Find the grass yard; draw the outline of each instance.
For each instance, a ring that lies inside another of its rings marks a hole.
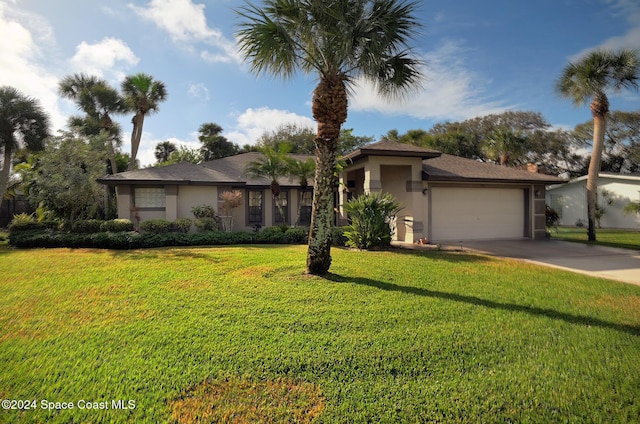
[[[0,410],[0,422],[345,422],[640,422],[640,287],[517,262],[455,252],[361,252],[335,249],[331,275],[326,279],[301,275],[306,255],[304,246],[245,246],[233,247],[151,249],[144,251],[72,250],[13,250],[0,246],[0,399],[30,400],[30,410]]]
[[[640,231],[605,229],[596,229],[597,244],[614,247],[618,247],[630,249],[636,249],[640,250]],[[587,228],[567,227],[559,227],[558,230],[551,230],[551,234],[552,238],[585,243],[588,243]]]

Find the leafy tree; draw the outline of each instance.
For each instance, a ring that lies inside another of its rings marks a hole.
[[[131,136],[131,152],[129,168],[131,170],[136,167],[136,160],[141,138],[145,116],[158,111],[159,103],[166,100],[167,94],[166,88],[163,82],[154,80],[152,76],[144,73],[139,73],[134,75],[128,76],[122,81],[121,88],[125,102],[129,110],[135,113],[132,119],[133,128]]]
[[[196,164],[204,162],[200,149],[190,148],[186,146],[178,146],[176,151],[172,152],[168,159],[163,162],[157,163],[153,166],[165,166],[184,162],[188,162]]]
[[[305,193],[309,185],[309,180],[313,179],[315,171],[315,161],[311,158],[304,160],[290,159],[288,165],[288,175],[297,180],[300,187],[300,193],[298,205],[298,210],[295,225],[299,225],[302,206],[302,202]]]
[[[157,144],[154,151],[154,154],[158,163],[167,162],[170,158],[173,153],[176,152],[177,148],[175,144],[169,141],[165,141]]]
[[[49,135],[49,118],[37,100],[24,95],[17,89],[3,85],[0,89],[0,144],[3,154],[3,166],[0,172],[0,199],[6,193],[8,184],[12,158],[15,152],[22,148],[31,151],[40,151],[44,146],[44,141]]]
[[[68,224],[80,219],[98,218],[105,212],[100,209],[104,199],[104,189],[97,183],[97,179],[104,175],[104,168],[103,155],[93,149],[85,139],[75,137],[68,133],[63,136],[59,136],[49,139],[43,153],[38,156],[36,164],[31,171],[28,198],[33,205],[42,205],[47,209],[55,213],[57,217],[64,219]]]
[[[502,166],[517,164],[521,164],[523,158],[528,148],[528,141],[526,137],[507,128],[498,128],[493,132],[485,142],[483,148],[486,157],[498,163]]]
[[[285,124],[272,131],[265,132],[259,139],[257,144],[259,148],[269,147],[277,150],[282,142],[290,145],[290,152],[294,154],[313,154],[315,150],[315,146],[314,142],[316,135],[314,130],[308,127],[301,126],[294,124]]]
[[[315,186],[307,260],[307,273],[326,274],[332,261],[330,256],[336,164],[336,156],[342,123],[346,121],[348,108],[347,89],[361,78],[372,82],[380,93],[388,97],[399,96],[416,87],[421,79],[420,62],[413,57],[409,43],[421,26],[415,16],[417,2],[398,0],[344,0],[327,2],[323,0],[265,0],[262,8],[248,3],[237,11],[243,20],[237,33],[241,53],[251,64],[251,70],[257,74],[265,73],[288,79],[298,71],[317,76],[318,82],[312,97],[312,116],[318,124],[315,142],[316,162]]]
[[[229,141],[223,136],[221,135],[223,128],[214,123],[205,123],[200,126],[199,130],[200,134],[198,138],[202,144],[200,151],[204,162],[234,155],[238,153],[239,147],[235,144]]]
[[[343,156],[355,150],[360,148],[365,145],[373,142],[375,138],[367,136],[357,136],[353,135],[353,129],[345,129],[341,129],[339,141],[336,153],[340,156]]]
[[[611,111],[607,117],[606,131],[604,137],[601,172],[627,173],[640,173],[640,111],[631,112],[617,111]],[[575,148],[591,147],[593,138],[593,122],[589,121],[576,126],[574,130]]]
[[[606,128],[606,118],[609,112],[609,103],[607,92],[612,91],[617,92],[624,88],[637,88],[640,75],[640,56],[637,51],[627,50],[616,52],[599,50],[589,54],[578,62],[567,64],[556,84],[556,91],[564,97],[571,99],[576,106],[589,103],[593,118],[594,129],[593,134],[593,145],[587,181],[588,237],[588,241],[596,241],[596,212],[597,180],[600,167]]]
[[[116,157],[118,149],[122,142],[121,135],[121,129],[118,123],[113,121],[111,116],[115,114],[122,114],[128,111],[123,99],[116,89],[111,86],[104,80],[97,77],[80,73],[64,77],[58,84],[58,91],[60,95],[75,102],[80,110],[85,113],[85,116],[72,116],[69,120],[69,127],[84,136],[95,137],[103,142],[102,147],[106,149],[112,171],[116,172],[117,166]]]

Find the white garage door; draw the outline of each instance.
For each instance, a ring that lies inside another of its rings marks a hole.
[[[432,208],[432,237],[433,241],[450,240],[496,239],[522,238],[524,234],[524,222],[525,218],[524,203],[524,189],[468,188],[443,188],[434,187],[431,194]]]

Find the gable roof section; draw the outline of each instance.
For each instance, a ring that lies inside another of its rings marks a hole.
[[[446,154],[442,154],[441,156],[424,160],[423,163],[423,180],[427,181],[476,182],[506,182],[539,183],[547,184],[564,182],[561,178],[549,175],[531,172],[497,165],[464,158]]]
[[[165,166],[124,172],[112,175],[108,175],[98,180],[99,182],[112,185],[132,184],[170,184],[231,185],[268,186],[271,181],[267,178],[254,179],[245,175],[246,166],[251,162],[260,159],[261,153],[251,152],[214,160],[200,164],[195,164],[186,162]],[[280,186],[298,186],[297,181],[292,181],[289,177],[284,177],[279,180]],[[314,156],[302,155],[291,155],[294,159],[305,160]]]
[[[221,181],[225,179],[224,175],[218,171],[188,162],[184,162],[167,166],[128,171],[102,177],[98,181],[102,183],[114,185],[135,183],[138,184],[181,184],[198,183],[205,184],[217,181]]]
[[[354,162],[366,156],[383,156],[406,157],[419,157],[423,159],[431,158],[440,156],[441,152],[434,150],[388,140],[383,140],[378,142],[363,146],[359,149],[344,156],[344,159],[354,161]]]

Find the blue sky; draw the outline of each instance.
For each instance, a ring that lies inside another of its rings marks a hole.
[[[139,158],[144,166],[153,162],[153,147],[163,139],[197,148],[197,128],[206,121],[221,124],[228,139],[239,144],[253,144],[262,133],[285,123],[314,126],[309,105],[316,79],[302,75],[288,81],[253,75],[237,53],[234,36],[238,20],[232,9],[242,5],[242,0],[54,0],[0,0],[0,85],[11,85],[40,100],[52,117],[56,129],[65,127],[67,117],[75,112],[75,105],[57,96],[57,83],[61,77],[78,71],[99,75],[118,87],[123,76],[146,71],[166,84],[169,95],[158,113],[146,119]],[[376,96],[366,84],[358,87],[350,100],[349,117],[344,128],[354,128],[354,134],[379,138],[392,128],[403,132],[415,128],[429,129],[434,123],[468,118],[508,110],[529,110],[542,113],[555,127],[570,128],[591,118],[587,105],[579,108],[553,94],[553,85],[565,64],[596,48],[640,48],[640,3],[636,0],[441,0],[420,2],[418,18],[425,26],[414,42],[416,52],[426,63],[426,81],[420,92],[402,102],[388,102]],[[611,97],[612,109],[639,110],[640,95],[635,91]],[[130,117],[122,116],[119,120],[124,131],[123,151],[129,151]]]

